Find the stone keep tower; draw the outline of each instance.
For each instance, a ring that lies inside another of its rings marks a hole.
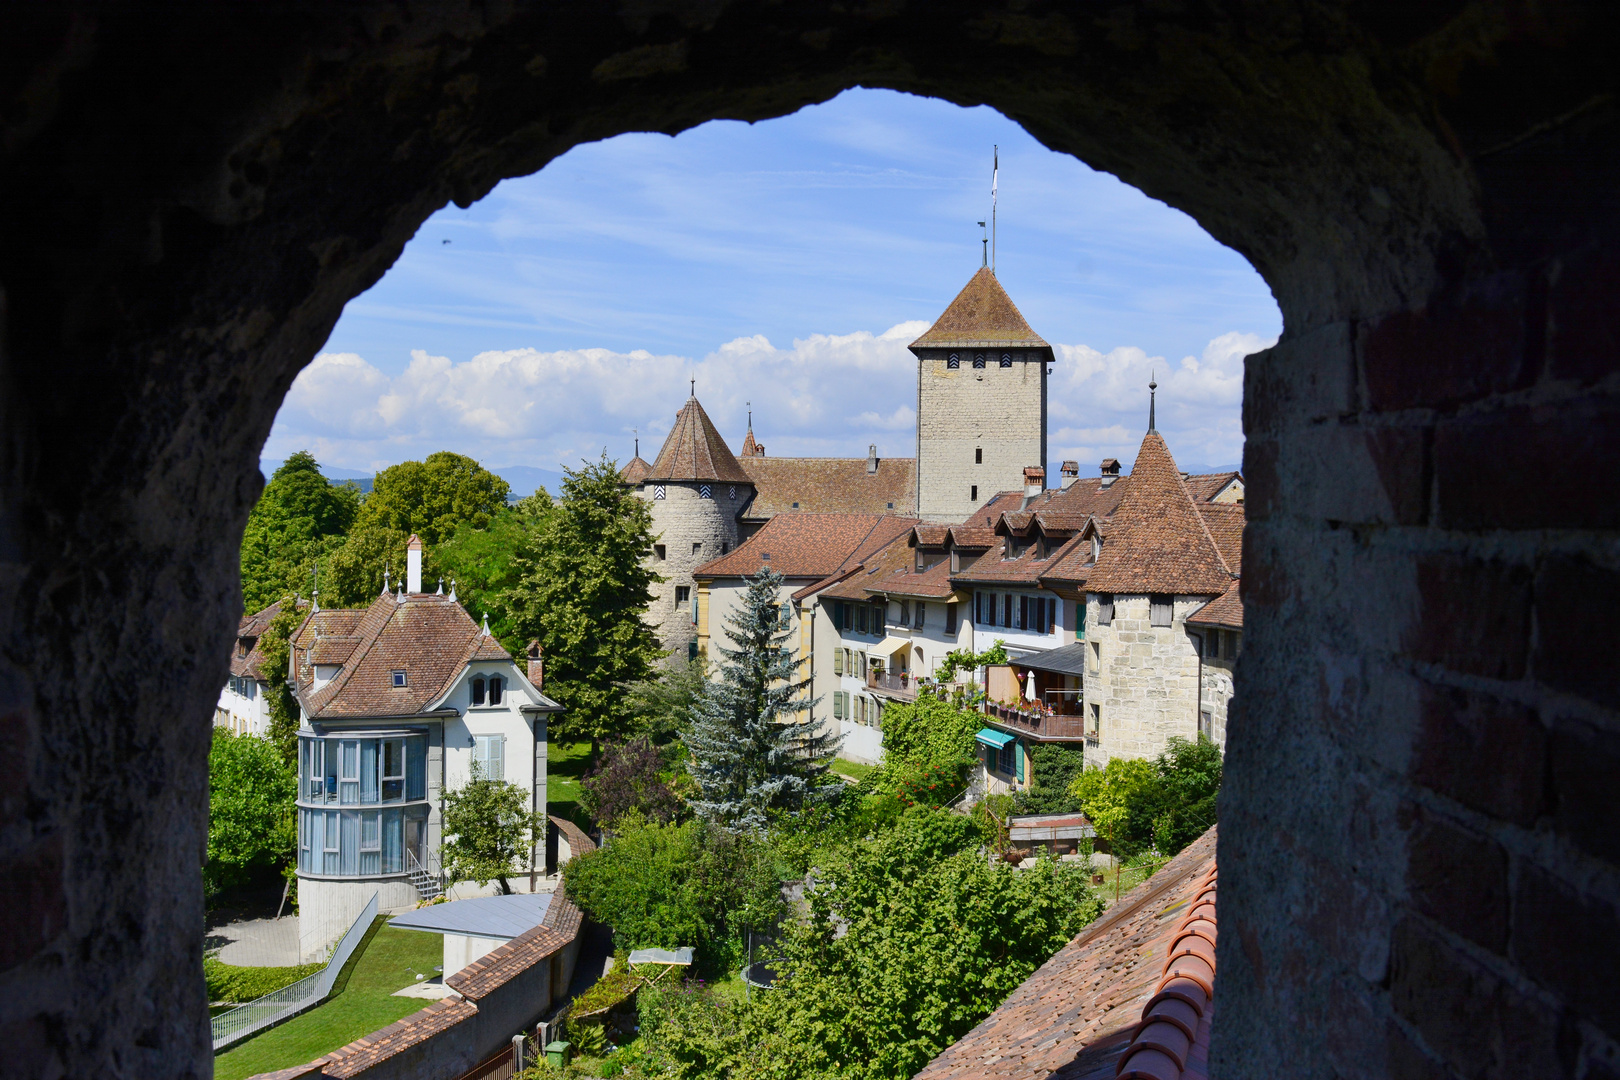
[[[665,580],[654,587],[654,600],[648,615],[664,648],[671,651],[672,659],[688,656],[696,641],[695,631],[697,592],[692,572],[699,566],[732,550],[740,543],[738,514],[754,494],[754,486],[694,395],[677,414],[675,424],[655,462],[640,479],[639,494],[651,502],[655,546],[650,565]]]
[[[961,522],[996,492],[1024,488],[1024,468],[1046,465],[1047,367],[1053,360],[1053,349],[1030,328],[991,270],[982,267],[925,334],[908,346],[918,359],[917,516],[930,521]]]

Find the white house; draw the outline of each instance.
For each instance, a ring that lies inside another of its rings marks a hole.
[[[221,690],[216,707],[215,724],[238,734],[250,734],[262,737],[269,734],[270,716],[262,665],[264,657],[258,643],[272,621],[281,611],[282,602],[278,601],[257,613],[246,615],[241,619],[232,650],[229,679]]]
[[[313,610],[293,636],[290,677],[300,706],[297,863],[301,950],[306,960],[320,955],[377,892],[381,910],[413,905],[439,866],[441,795],[468,782],[476,762],[486,776],[514,783],[529,793],[533,810],[545,812],[547,717],[562,708],[542,694],[539,646],[531,646],[526,671],[450,596],[420,591],[421,542],[412,536],[407,582],[359,610]]]

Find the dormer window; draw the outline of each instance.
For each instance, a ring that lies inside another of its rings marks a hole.
[[[471,679],[471,704],[475,706],[484,705],[486,696],[486,681],[481,675]]]
[[[401,669],[396,669],[391,672],[392,680],[392,686],[395,688],[403,688],[407,686],[407,674],[405,670]]]

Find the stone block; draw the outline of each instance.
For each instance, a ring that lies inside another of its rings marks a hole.
[[[1523,827],[1531,826],[1544,808],[1549,735],[1534,711],[1523,705],[1481,693],[1426,684],[1421,687],[1420,722],[1413,734],[1410,769],[1413,781],[1474,810]]]
[[[1530,632],[1530,570],[1498,561],[1444,553],[1421,556],[1417,565],[1418,618],[1405,634],[1404,646],[1416,659],[1463,673],[1498,679],[1518,679],[1525,673]]]
[[[1541,567],[1535,578],[1536,638],[1533,661],[1536,678],[1547,685],[1612,707],[1620,700],[1620,660],[1616,656],[1614,620],[1620,609],[1620,574],[1576,555],[1551,558]]]
[[[1505,953],[1509,921],[1508,856],[1499,844],[1409,803],[1398,814],[1407,835],[1407,886],[1412,908],[1458,934],[1494,952]]]
[[[1620,831],[1614,817],[1617,790],[1620,790],[1620,734],[1566,722],[1553,729],[1550,741],[1550,779],[1554,829],[1591,854],[1620,868]]]
[[[1620,254],[1611,246],[1597,246],[1585,252],[1563,258],[1548,291],[1548,348],[1550,373],[1554,377],[1589,385],[1620,369],[1620,312],[1614,301],[1620,294]]]
[[[1370,406],[1378,411],[1451,406],[1522,386],[1539,373],[1539,364],[1525,365],[1525,314],[1523,277],[1515,272],[1506,272],[1474,283],[1465,294],[1438,300],[1424,309],[1395,312],[1366,325],[1359,343],[1362,368]]]
[[[1557,1016],[1535,999],[1526,996],[1467,957],[1458,947],[1409,917],[1394,926],[1391,945],[1390,1001],[1395,1013],[1410,1023],[1429,1048],[1446,1062],[1452,1074],[1485,1080],[1520,1080],[1527,1077],[1559,1077],[1564,1073],[1558,1054],[1559,1025]],[[1420,1069],[1412,1075],[1433,1075]]]
[[[1449,418],[1439,423],[1435,430],[1434,461],[1437,512],[1441,526],[1458,529],[1519,528],[1620,528],[1620,404],[1611,399],[1581,399],[1555,404],[1516,407]]]
[[[1567,1008],[1593,1022],[1613,1038],[1620,1037],[1620,996],[1613,992],[1613,973],[1620,965],[1620,922],[1612,898],[1584,895],[1543,868],[1535,865],[1521,867],[1517,875],[1512,918],[1512,957],[1530,978],[1562,999]],[[1521,1075],[1538,1075],[1528,1070]]]
[[[1308,423],[1354,411],[1355,359],[1349,323],[1336,321],[1251,355],[1246,360],[1243,402],[1244,428],[1251,440],[1258,434],[1271,433],[1283,427]]]

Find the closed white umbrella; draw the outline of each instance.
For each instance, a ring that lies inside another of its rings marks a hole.
[[[1026,698],[1032,702],[1036,701],[1035,673],[1032,668],[1028,673],[1027,679]]]

